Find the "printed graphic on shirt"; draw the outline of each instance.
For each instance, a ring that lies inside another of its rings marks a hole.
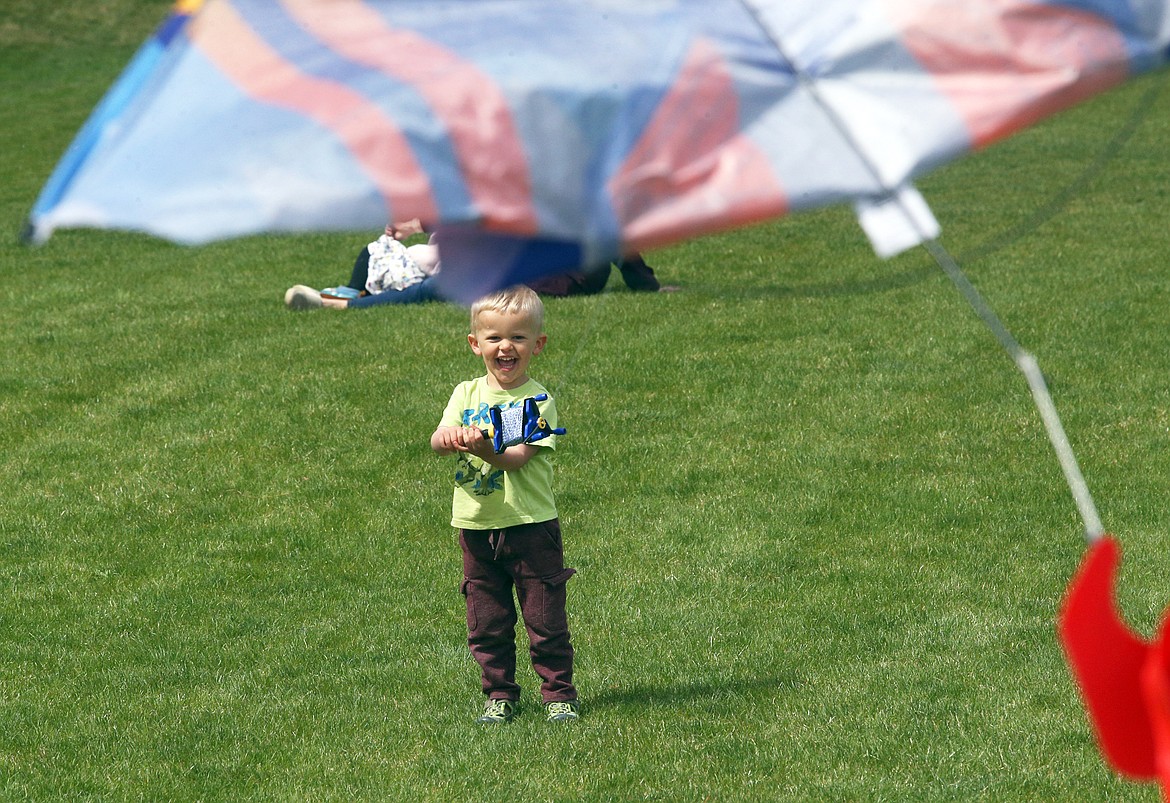
[[[478,458],[461,452],[458,457],[455,475],[455,480],[458,485],[465,486],[476,496],[487,496],[504,488],[504,471],[494,467]]]
[[[465,486],[476,496],[487,496],[504,489],[504,471],[476,457],[460,452],[457,460],[455,480],[458,485]],[[489,411],[490,407],[487,403],[481,403],[477,409],[465,409],[462,414],[462,422],[464,426],[474,426],[487,430],[489,438],[493,433]],[[502,410],[523,406],[523,399],[499,405]]]

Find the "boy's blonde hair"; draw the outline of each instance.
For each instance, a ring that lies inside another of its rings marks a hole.
[[[544,306],[538,294],[525,284],[508,287],[480,298],[472,304],[470,312],[471,333],[476,333],[480,312],[489,311],[499,314],[514,314],[523,316],[533,322],[538,332],[543,332]]]

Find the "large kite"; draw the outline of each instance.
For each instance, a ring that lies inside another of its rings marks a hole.
[[[879,254],[888,255],[937,235],[937,223],[910,183],[915,177],[1164,62],[1170,35],[1166,0],[572,0],[183,0],[103,100],[64,157],[31,212],[30,237],[42,242],[58,227],[137,229],[190,245],[264,231],[379,230],[388,222],[418,218],[440,233],[447,291],[465,300],[490,287],[840,201],[853,203]]]
[[[1121,624],[1111,596],[1117,545],[1105,536],[1032,356],[1022,350],[935,241],[939,228],[912,180],[1138,74],[1163,66],[1170,46],[1170,0],[376,0],[182,0],[100,103],[49,179],[29,216],[29,239],[43,242],[59,227],[136,229],[190,245],[266,231],[379,230],[388,222],[418,218],[438,234],[446,294],[466,300],[495,287],[814,207],[851,202],[879,256],[925,242],[1026,374],[1094,546],[1070,592],[1060,630],[1108,760],[1127,775],[1170,783],[1170,665],[1162,637],[1148,646]]]

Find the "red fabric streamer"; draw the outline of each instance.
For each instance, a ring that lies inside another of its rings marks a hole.
[[[1167,645],[1170,623],[1165,622],[1154,641],[1148,643],[1133,632],[1120,617],[1114,592],[1121,548],[1112,536],[1105,536],[1091,546],[1076,576],[1071,580],[1059,623],[1059,631],[1069,665],[1078,682],[1102,752],[1109,764],[1120,773],[1135,780],[1159,781],[1165,799],[1170,800],[1170,650]]]

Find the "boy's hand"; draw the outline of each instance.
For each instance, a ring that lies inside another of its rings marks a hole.
[[[460,451],[467,451],[465,432],[470,428],[458,426],[438,427],[431,437],[431,445],[433,450],[441,454],[448,454]]]
[[[483,430],[477,427],[466,427],[464,431],[464,450],[480,458],[490,462],[489,458],[495,457],[496,453],[492,439],[485,435]]]
[[[494,454],[494,448],[490,439],[486,438],[481,430],[476,427],[451,426],[438,428],[432,436],[431,441],[432,448],[437,452],[445,454],[456,452],[467,452],[483,458]]]
[[[477,427],[451,426],[453,427],[439,427],[432,435],[431,444],[434,451],[444,455],[460,452],[470,453],[492,465],[505,470],[515,470],[521,468],[541,447],[530,444],[522,444],[508,448],[505,452],[497,454],[491,439],[484,435],[482,430]]]

